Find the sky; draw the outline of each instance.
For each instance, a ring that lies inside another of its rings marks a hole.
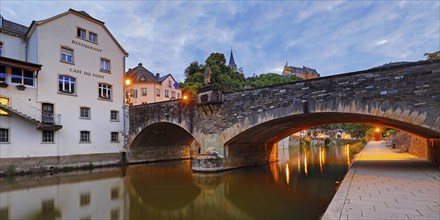
[[[118,41],[129,54],[126,60],[126,68],[132,68],[141,63],[153,73],[166,74],[170,73],[179,81],[184,81],[184,70],[193,60],[203,64],[207,57],[214,52],[224,53],[228,62],[232,48],[237,66],[242,67],[246,76],[271,72],[280,74],[285,64],[298,67],[304,66],[315,69],[323,76],[332,75],[367,69],[392,62],[422,60],[424,53],[440,50],[440,0],[428,0],[398,1],[391,0],[325,1],[164,1],[124,1],[106,0],[84,1],[79,0],[59,1],[0,0],[0,14],[6,19],[24,25],[29,26],[33,20],[42,20],[64,12],[71,8],[79,11],[84,10],[93,17],[104,22]]]

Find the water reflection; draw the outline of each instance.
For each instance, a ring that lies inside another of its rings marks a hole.
[[[192,173],[190,161],[185,161],[131,166],[124,168],[111,168],[88,171],[83,171],[65,174],[27,177],[21,177],[14,180],[8,179],[0,179],[0,219],[150,219],[319,219],[336,191],[335,182],[341,180],[346,172],[349,160],[349,147],[345,145],[331,147],[299,145],[279,150],[279,163],[273,163],[268,166],[251,167],[215,174]]]

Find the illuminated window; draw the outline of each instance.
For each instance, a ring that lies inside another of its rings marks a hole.
[[[32,86],[34,86],[34,75],[32,71],[16,68],[12,67],[11,76],[11,82],[14,83],[22,84]]]
[[[113,121],[119,121],[119,112],[115,110],[111,110],[110,115],[110,120]]]
[[[117,132],[111,132],[111,142],[119,142],[119,133]]]
[[[4,97],[0,97],[0,104],[6,106],[10,107],[9,106],[9,99]],[[6,111],[0,110],[0,115],[8,115],[8,113]]]
[[[61,50],[61,61],[63,62],[72,63],[72,64],[74,63],[73,54],[73,49],[68,48],[64,47],[62,47]]]
[[[111,99],[112,91],[112,86],[108,84],[100,83],[99,86],[98,90],[99,98],[103,99],[107,99],[109,100]]]
[[[81,206],[86,206],[90,204],[90,193],[84,193],[80,195],[80,206],[83,207]]]
[[[59,78],[58,82],[59,84],[59,92],[63,93],[74,94],[75,94],[76,88],[75,90],[76,84],[76,79],[72,77],[63,75],[61,75],[57,78]]]
[[[97,34],[90,32],[89,33],[89,41],[96,43],[97,43]]]
[[[101,71],[106,72],[110,72],[110,60],[101,58]]]
[[[81,28],[77,28],[77,37],[84,39],[86,39],[86,30],[85,30]]]
[[[141,92],[142,96],[147,96],[147,90],[148,92],[147,88],[141,88]]]
[[[4,128],[0,128],[0,143],[9,143],[9,129]]]
[[[90,131],[80,131],[80,143],[90,143]]]
[[[45,143],[54,143],[54,131],[53,131],[46,130],[42,131],[42,142]]]

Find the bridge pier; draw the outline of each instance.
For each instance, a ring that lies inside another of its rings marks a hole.
[[[190,150],[189,146],[179,145],[175,146],[160,146],[138,147],[132,148],[126,152],[126,161],[129,163],[140,163],[158,161],[170,160],[189,159],[190,157]]]

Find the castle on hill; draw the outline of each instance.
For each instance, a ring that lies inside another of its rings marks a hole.
[[[320,78],[320,74],[315,70],[317,69],[313,69],[303,66],[302,68],[288,65],[287,60],[282,73],[282,76],[296,76],[301,78],[305,80],[316,78]]]

